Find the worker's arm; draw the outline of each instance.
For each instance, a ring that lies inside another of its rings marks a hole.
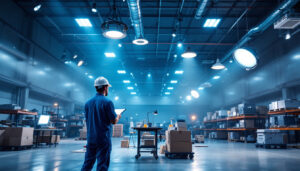
[[[121,115],[117,115],[115,112],[114,104],[110,101],[109,103],[108,101],[107,108],[107,112],[109,119],[112,124],[117,124],[119,120],[121,117]]]

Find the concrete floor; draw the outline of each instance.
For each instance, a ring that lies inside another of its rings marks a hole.
[[[120,139],[116,138],[113,138],[113,147],[110,171],[133,171],[138,170],[147,171],[160,170],[158,171],[167,170],[173,171],[180,170],[194,171],[209,170],[274,170],[278,170],[282,171],[287,170],[300,170],[300,149],[267,149],[255,148],[254,144],[234,143],[227,143],[227,141],[210,141],[203,144],[194,144],[197,145],[208,145],[208,147],[192,147],[195,154],[194,160],[184,160],[180,159],[172,160],[165,158],[162,154],[157,161],[149,154],[144,154],[139,160],[135,160],[136,149],[132,148],[128,149],[120,148]],[[80,170],[82,164],[84,159],[84,153],[73,153],[70,151],[82,149],[86,141],[63,140],[56,148],[52,147],[51,148],[45,147],[36,149],[21,151],[0,151],[0,170],[13,171],[25,170],[44,171]]]

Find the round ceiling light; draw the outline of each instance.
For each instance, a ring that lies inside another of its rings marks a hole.
[[[213,65],[212,65],[211,69],[218,70],[226,69],[225,68],[225,66],[218,60],[220,59],[217,59],[215,64]]]
[[[233,55],[235,60],[242,66],[248,70],[251,69],[255,68],[257,65],[257,59],[255,55],[250,51],[246,49],[242,48],[241,48],[234,50],[234,55]]]
[[[133,44],[140,45],[145,45],[149,43],[148,40],[147,40],[143,38],[138,38],[134,40],[133,39]]]
[[[127,25],[122,22],[117,21],[113,20],[111,20],[103,23],[101,27],[102,28],[103,36],[107,38],[114,39],[122,39],[126,37],[127,36],[126,32],[128,29]]]
[[[186,58],[193,58],[197,56],[198,55],[194,52],[189,49],[191,48],[188,48],[185,52],[181,54],[181,57]]]
[[[197,99],[197,97],[198,99],[200,95],[199,94],[196,90],[192,90],[191,92],[191,96]]]

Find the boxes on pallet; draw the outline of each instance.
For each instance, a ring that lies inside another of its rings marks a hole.
[[[216,120],[218,117],[218,113],[216,112],[212,115],[212,119],[210,120]]]
[[[161,145],[160,148],[160,154],[165,154],[166,149],[166,145]]]
[[[277,145],[280,145],[287,144],[287,134],[285,132],[278,130],[262,129],[258,129],[257,132],[257,144]]]
[[[0,140],[1,142],[0,146],[28,146],[33,144],[33,128],[21,127],[16,128],[10,127],[6,127],[8,128],[1,129],[5,131],[1,131],[2,133]]]
[[[238,115],[238,108],[236,107],[232,107],[230,113],[230,117],[234,117]]]
[[[121,148],[129,148],[129,140],[121,140]]]
[[[256,108],[254,104],[242,103],[243,104],[239,104],[238,107],[238,112],[240,115],[249,114],[256,114]]]
[[[240,120],[239,123],[240,128],[255,128],[255,124],[254,120]]]
[[[203,120],[204,122],[209,120],[207,118],[206,116],[205,116]]]
[[[278,104],[278,109],[291,109],[298,108],[300,106],[300,102],[296,100],[292,100],[288,99],[290,100],[281,100],[277,102]]]
[[[226,118],[227,116],[227,110],[219,110],[220,111],[217,111],[219,119],[220,118]]]
[[[122,137],[123,135],[123,124],[114,124],[113,127],[113,135],[111,136],[116,137]]]
[[[256,112],[259,114],[267,114],[268,113],[268,109],[267,106],[256,106]]]
[[[198,143],[204,143],[204,135],[195,135],[195,141]]]
[[[166,131],[166,141],[167,151],[172,153],[188,152],[186,153],[192,152],[191,131],[176,131],[172,130],[170,131]]]
[[[50,144],[53,143],[51,144],[55,143],[59,143],[60,141],[60,135],[54,135],[50,136],[39,136],[38,139],[35,135],[34,139],[34,143],[46,143]]]
[[[176,121],[175,126],[178,131],[187,131],[187,126],[185,122],[177,122]]]
[[[85,129],[81,129],[79,130],[80,134],[80,138],[82,139],[86,139],[87,137],[87,131]]]
[[[209,134],[209,138],[214,139],[227,139],[228,137],[227,133],[225,132],[212,132]]]
[[[210,120],[212,119],[213,113],[214,112],[207,112],[207,119]]]
[[[299,118],[298,120],[298,117],[294,116],[290,116],[280,115],[281,116],[277,116],[277,125],[280,127],[285,127],[293,125],[297,126]]]
[[[239,140],[240,138],[240,133],[238,132],[229,132],[228,135],[228,140]]]

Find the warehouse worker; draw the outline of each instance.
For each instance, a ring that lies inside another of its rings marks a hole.
[[[104,171],[108,170],[110,161],[111,145],[112,147],[111,140],[112,124],[116,124],[122,116],[120,115],[116,115],[114,107],[113,102],[104,96],[108,96],[108,91],[111,86],[106,78],[102,77],[98,77],[94,83],[97,93],[94,97],[89,100],[85,105],[85,113],[87,129],[87,144],[86,148],[87,150],[85,154],[85,160],[82,169],[84,171],[92,170],[94,164],[97,158],[97,171]]]

